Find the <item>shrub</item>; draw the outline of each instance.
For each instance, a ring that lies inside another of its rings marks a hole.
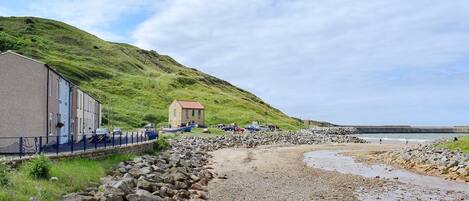
[[[156,114],[148,113],[143,116],[143,120],[147,123],[152,123],[156,124],[156,123],[165,121],[166,117],[160,114]]]
[[[155,123],[158,119],[158,117],[154,114],[145,114],[143,118],[143,120],[144,120],[150,123]]]
[[[26,24],[34,24],[34,23],[33,19],[29,18],[28,18],[25,20]]]
[[[158,151],[157,152],[166,150],[166,149],[170,148],[170,144],[167,138],[165,137],[160,136],[156,142],[155,142],[153,147],[154,151]]]
[[[5,186],[9,184],[9,180],[8,175],[7,176],[8,171],[6,166],[2,164],[0,164],[0,186]]]
[[[14,37],[6,33],[2,32],[0,32],[0,52],[2,52],[8,50],[13,50],[18,49],[21,45],[21,44],[16,37]]]
[[[28,175],[34,178],[39,179],[47,179],[49,178],[50,168],[51,165],[49,160],[46,156],[42,155],[40,155],[40,156],[36,158],[29,162],[28,167]]]

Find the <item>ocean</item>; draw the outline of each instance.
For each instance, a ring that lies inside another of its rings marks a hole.
[[[371,134],[357,134],[353,136],[355,136],[368,141],[373,142],[377,142],[381,139],[383,143],[400,143],[400,142],[404,143],[407,141],[410,143],[429,143],[436,140],[447,138],[452,138],[462,136],[469,136],[469,134],[459,133],[375,133]]]

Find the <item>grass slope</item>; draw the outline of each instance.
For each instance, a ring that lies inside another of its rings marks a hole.
[[[108,158],[100,160],[78,159],[70,159],[54,162],[51,167],[51,176],[60,178],[58,181],[51,181],[44,179],[34,179],[28,176],[26,165],[23,165],[19,170],[9,173],[8,176],[11,183],[7,186],[0,187],[0,201],[21,201],[28,200],[32,197],[36,197],[40,200],[59,200],[64,194],[80,191],[90,186],[91,183],[98,183],[100,178],[107,175],[108,171],[115,167],[120,162],[130,160],[134,157],[131,155],[117,154]]]
[[[447,142],[437,145],[437,146],[445,148],[452,150],[456,150],[464,152],[469,153],[469,136],[465,136],[463,137],[459,137],[458,141],[453,141]]]
[[[158,123],[167,122],[167,106],[175,99],[185,99],[198,100],[206,106],[206,120],[207,124],[228,123],[235,122],[241,124],[256,121],[276,124],[285,129],[293,129],[301,127],[301,123],[269,105],[254,95],[234,86],[229,83],[194,69],[183,66],[167,55],[161,55],[154,51],[143,50],[131,45],[118,43],[107,42],[81,30],[61,22],[46,19],[27,17],[0,17],[0,52],[9,49],[25,55],[48,63],[71,80],[78,84],[85,91],[97,97],[104,105],[104,123],[125,128],[133,128],[140,127],[146,123],[144,116],[152,116]]]

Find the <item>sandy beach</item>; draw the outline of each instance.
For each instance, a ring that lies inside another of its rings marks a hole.
[[[264,146],[248,149],[241,148],[231,149],[223,149],[212,152],[213,158],[210,165],[218,176],[209,183],[208,190],[210,200],[342,200],[424,200],[433,199],[440,200],[468,198],[468,193],[434,189],[403,183],[397,180],[378,178],[368,178],[353,174],[347,174],[310,167],[304,163],[304,153],[321,150],[339,150],[344,151],[346,155],[362,155],[374,151],[382,151],[398,149],[406,145],[398,144],[327,144],[322,145],[278,146]]]

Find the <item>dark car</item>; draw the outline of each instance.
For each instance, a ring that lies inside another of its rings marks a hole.
[[[235,130],[235,126],[229,125],[230,126],[226,126],[221,129],[224,131],[234,131]]]
[[[94,143],[100,143],[105,141],[108,142],[110,141],[110,133],[108,129],[106,128],[98,128],[94,134],[90,137],[89,142]]]
[[[255,125],[246,125],[245,128],[247,131],[254,132],[260,131],[260,130],[259,126]]]
[[[237,133],[235,132],[241,132],[241,133],[245,131],[245,129],[235,125],[228,125],[230,126],[226,126],[221,129],[224,131],[229,131]]]

